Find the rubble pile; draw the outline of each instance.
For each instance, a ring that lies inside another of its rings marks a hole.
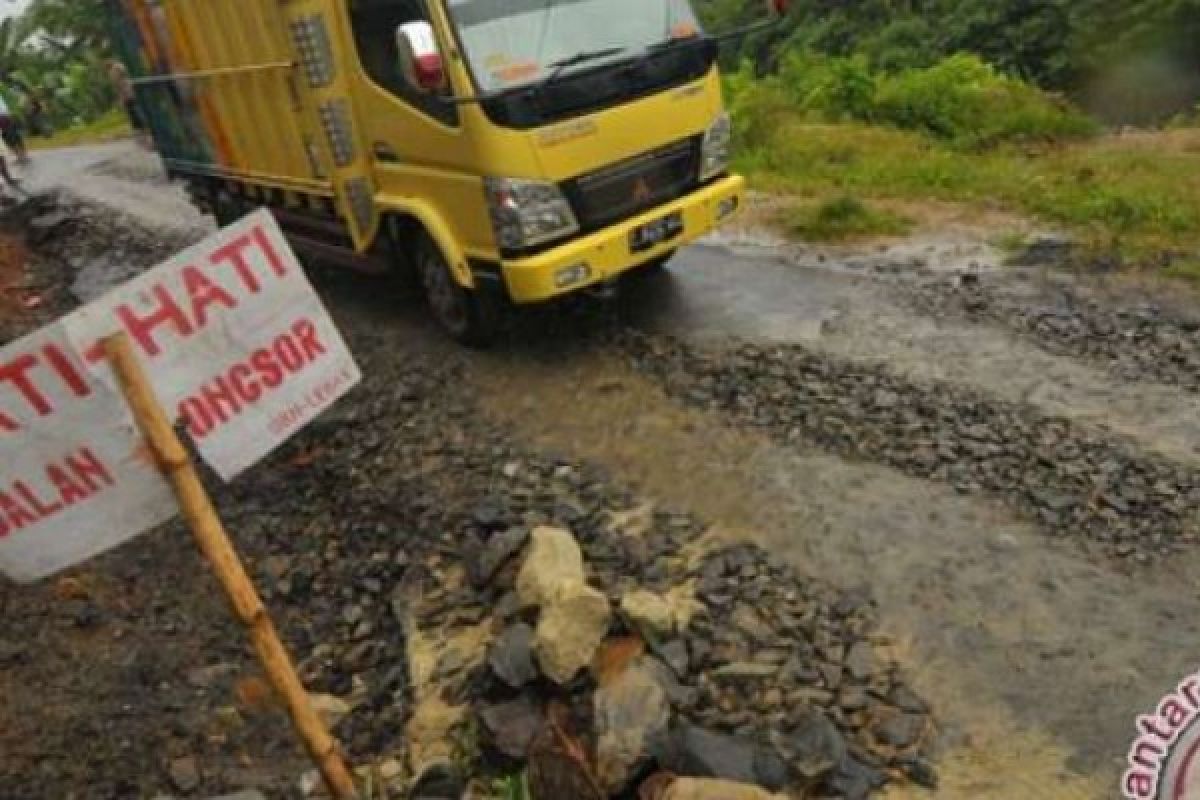
[[[559,528],[537,528],[514,583],[512,567],[499,571],[493,591],[504,590],[492,628],[497,632],[484,665],[467,678],[477,689],[464,694],[486,735],[485,746],[509,766],[540,759],[536,738],[550,725],[556,704],[575,713],[567,725],[578,732],[580,753],[595,753],[577,765],[602,796],[625,796],[657,771],[739,785],[747,798],[783,791],[819,792],[816,796],[862,798],[897,776],[931,786],[937,782],[928,758],[933,732],[928,707],[907,687],[883,638],[874,633],[874,608],[862,594],[837,592],[801,580],[792,569],[751,544],[724,548],[690,561],[680,553],[664,555],[663,569],[686,590],[667,596],[636,588],[636,572],[616,581],[627,588],[604,595],[587,585],[569,532]],[[664,796],[727,797],[728,785],[682,784]],[[610,602],[619,611],[610,626]]]
[[[753,545],[717,549],[698,519],[647,504],[591,467],[523,450],[478,415],[460,390],[459,366],[413,358],[394,366],[359,333],[370,398],[333,411],[279,455],[279,466],[254,472],[224,492],[223,511],[245,538],[267,545],[255,561],[261,584],[283,616],[284,633],[307,658],[302,669],[312,690],[342,699],[349,709],[334,729],[357,764],[402,756],[397,786],[445,763],[470,763],[478,776],[537,772],[534,742],[548,740],[540,752],[557,751],[553,734],[560,726],[581,773],[605,796],[629,796],[657,769],[692,778],[724,779],[772,792],[818,785],[835,797],[862,797],[892,779],[932,784],[930,712],[905,684],[884,638],[875,633],[873,604],[863,592],[840,592],[810,580]],[[706,797],[685,782],[667,797]]]
[[[535,798],[636,797],[652,800],[761,800],[808,791],[859,799],[891,781],[934,785],[931,713],[906,685],[866,593],[837,591],[750,545],[727,545],[694,516],[655,506],[593,466],[525,447],[480,414],[462,359],[422,347],[406,347],[364,312],[338,319],[366,378],[354,394],[237,482],[209,487],[322,715],[366,776],[387,783],[391,796],[490,797],[498,780],[528,782]],[[207,796],[244,788],[298,799],[319,790],[312,774],[298,781],[303,759],[181,523],[174,523],[90,564],[77,581],[90,589],[57,604],[42,591],[0,597],[16,624],[0,634],[0,663],[15,665],[14,682],[53,659],[34,633],[48,625],[129,654],[90,674],[65,665],[41,677],[84,699],[75,712],[105,723],[87,734],[89,757],[75,760],[77,726],[55,727],[39,753],[15,752],[7,790],[17,799],[71,794],[82,781],[104,796]],[[65,272],[113,247],[130,266],[151,265],[184,243],[141,239],[139,229],[110,225],[84,207],[80,219],[46,219],[44,226],[79,236],[47,236],[39,255]],[[150,698],[156,711],[130,716],[126,710]],[[37,719],[21,705],[13,714],[32,725]],[[23,725],[4,735],[33,736]]]
[[[1123,378],[1176,386],[1191,392],[1200,392],[1200,316],[1193,310],[1172,310],[1157,302],[1109,303],[1068,285],[1055,286],[1051,291],[1014,292],[1006,285],[972,275],[907,286],[900,293],[919,312],[940,318],[964,318],[973,322],[988,321],[1027,336],[1052,353],[1084,359],[1104,365]]]
[[[796,345],[742,344],[727,348],[705,350],[668,337],[624,333],[624,347],[637,368],[663,383],[669,393],[688,403],[730,414],[741,424],[765,430],[785,444],[803,442],[855,458],[887,464],[914,476],[946,482],[963,492],[991,491],[1034,518],[1052,535],[1082,537],[1117,557],[1145,564],[1200,541],[1200,471],[1125,445],[1119,439],[1087,430],[1067,420],[1046,416],[1032,407],[1003,402],[961,386],[917,383],[889,372],[885,367],[840,361]]]

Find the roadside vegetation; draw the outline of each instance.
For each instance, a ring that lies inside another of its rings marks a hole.
[[[1200,128],[1180,124],[1169,130],[1105,133],[1100,125],[1064,100],[1004,76],[974,56],[959,55],[928,68],[885,74],[873,73],[862,58],[789,57],[777,74],[755,79],[747,67],[728,78],[729,99],[736,119],[740,166],[761,189],[810,197],[809,210],[786,224],[799,235],[820,239],[904,231],[898,220],[871,209],[879,200],[939,200],[1018,212],[1077,234],[1085,243],[1137,264],[1160,263],[1178,274],[1200,276]]]
[[[913,222],[908,218],[885,209],[875,207],[850,194],[840,194],[821,201],[798,201],[782,214],[779,221],[793,234],[805,240],[820,241],[839,241],[864,237],[893,236],[903,235],[911,230]]]
[[[22,124],[32,146],[53,146],[79,143],[119,135],[122,129],[112,110],[116,102],[115,91],[108,77],[104,62],[113,53],[109,28],[111,15],[103,0],[32,0],[22,13],[0,20],[0,95],[11,112]]]
[[[132,129],[127,118],[120,110],[112,109],[91,121],[56,131],[46,136],[35,136],[28,141],[30,149],[44,149],[110,141],[132,135]]]
[[[1171,16],[1187,3],[1138,3],[1140,17],[1112,8],[1104,19],[1085,19],[1063,4],[1043,0],[1017,14],[1007,2],[982,7],[973,1],[908,3],[903,14],[869,15],[870,2],[838,7],[800,0],[780,35],[748,42],[726,72],[727,95],[736,120],[739,165],[759,189],[800,198],[780,221],[784,227],[808,239],[836,239],[902,232],[904,220],[885,209],[933,202],[1012,212],[1072,234],[1084,244],[1085,255],[1103,254],[1105,262],[1146,267],[1200,280],[1200,83],[1182,72],[1145,78],[1116,106],[1089,93],[1103,53],[1115,54],[1100,33],[1125,43],[1127,57],[1142,48],[1200,68],[1200,47],[1195,42],[1176,44],[1176,28],[1194,25],[1200,15]],[[712,20],[748,12],[732,2],[701,2]],[[1038,25],[1069,12],[1074,29]]]

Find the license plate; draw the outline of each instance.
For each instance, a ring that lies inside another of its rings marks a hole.
[[[675,212],[666,216],[638,227],[630,233],[629,242],[631,251],[636,253],[650,249],[681,234],[684,228],[683,212]]]

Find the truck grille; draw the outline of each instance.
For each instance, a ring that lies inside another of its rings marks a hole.
[[[594,231],[680,197],[695,188],[698,182],[700,137],[693,137],[568,181],[563,188],[584,232]]]

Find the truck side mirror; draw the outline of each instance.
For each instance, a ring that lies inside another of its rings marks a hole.
[[[773,17],[780,17],[785,16],[788,12],[790,4],[789,0],[766,0],[768,14]]]
[[[398,26],[396,30],[396,43],[400,69],[407,83],[414,88],[427,93],[437,93],[444,90],[447,82],[444,63],[432,25],[425,21],[415,21]]]

